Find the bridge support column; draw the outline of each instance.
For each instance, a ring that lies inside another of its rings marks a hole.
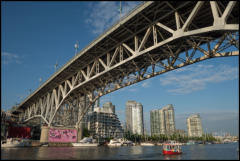
[[[41,143],[45,143],[48,142],[48,138],[49,128],[48,126],[42,126],[41,128],[41,132],[40,141]]]
[[[78,142],[83,139],[83,125],[81,123],[80,126],[77,130],[77,142]]]

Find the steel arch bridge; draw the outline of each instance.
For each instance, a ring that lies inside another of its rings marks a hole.
[[[49,126],[60,124],[60,122],[68,120],[70,125],[79,126],[89,107],[100,97],[116,90],[167,72],[201,61],[212,58],[239,55],[239,1],[172,1],[150,2],[150,1],[141,4],[100,36],[80,52],[23,101],[17,108],[16,112],[18,113],[20,120],[26,122],[33,119],[38,118],[42,120]]]

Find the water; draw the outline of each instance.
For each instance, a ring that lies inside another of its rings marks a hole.
[[[22,159],[20,160],[29,159],[39,159],[43,160],[48,159],[57,159],[62,160],[73,159],[71,160],[78,159],[105,160],[122,160],[126,159],[139,160],[167,160],[171,159],[178,160],[184,159],[185,160],[193,160],[197,159],[206,160],[239,160],[239,152],[237,151],[238,147],[238,143],[233,143],[229,144],[221,144],[199,145],[188,145],[182,146],[183,155],[166,156],[162,155],[162,146],[155,146],[149,147],[145,146],[133,146],[111,147],[104,146],[96,147],[35,147],[13,148],[1,148],[1,160],[12,159]]]

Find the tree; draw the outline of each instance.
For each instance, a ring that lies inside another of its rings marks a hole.
[[[88,129],[87,128],[83,128],[83,137],[89,137],[90,135],[90,133]]]

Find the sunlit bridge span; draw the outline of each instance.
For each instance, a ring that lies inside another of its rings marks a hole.
[[[19,116],[20,121],[25,122],[39,118],[49,126],[56,126],[65,121],[64,125],[79,127],[82,119],[90,106],[100,97],[119,89],[164,73],[201,61],[211,58],[239,55],[239,1],[169,1],[153,2],[149,1],[141,4],[101,35],[75,56],[22,102],[17,108],[16,112]]]

